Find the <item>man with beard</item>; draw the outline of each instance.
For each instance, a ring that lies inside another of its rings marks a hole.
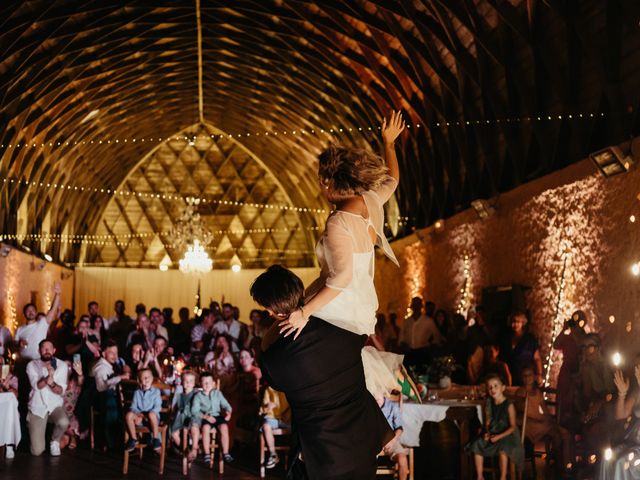
[[[26,321],[26,325],[21,326],[16,330],[15,341],[19,346],[21,359],[28,361],[39,358],[38,346],[41,341],[46,338],[49,327],[56,315],[60,304],[61,285],[57,282],[54,287],[54,297],[51,307],[46,315],[39,316],[35,305],[31,303],[25,304],[23,311]]]
[[[27,418],[31,445],[31,453],[36,456],[41,455],[45,448],[45,435],[48,422],[53,424],[52,439],[50,443],[50,455],[55,456],[60,456],[60,446],[59,442],[68,427],[69,421],[63,406],[63,395],[67,386],[68,368],[66,363],[54,357],[55,351],[53,343],[48,340],[42,340],[39,344],[39,359],[32,360],[27,366],[27,373],[32,390],[29,399],[29,410]]]

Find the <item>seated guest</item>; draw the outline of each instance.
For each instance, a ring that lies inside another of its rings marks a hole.
[[[478,480],[483,480],[483,463],[484,457],[499,456],[500,480],[506,480],[508,472],[508,464],[510,458],[518,468],[522,468],[524,461],[524,452],[516,421],[516,410],[514,404],[504,394],[506,387],[503,380],[498,375],[491,375],[486,380],[487,392],[489,396],[485,406],[485,424],[483,434],[465,446],[465,451],[474,455],[474,461]]]
[[[67,386],[68,368],[66,363],[54,357],[55,349],[51,341],[45,339],[39,343],[39,359],[32,360],[27,366],[27,373],[31,387],[27,419],[31,444],[30,448],[32,455],[38,456],[45,450],[45,436],[47,424],[50,423],[54,425],[50,445],[50,455],[55,456],[60,456],[60,441],[65,433],[69,424],[68,418],[63,407],[64,400],[63,395]]]
[[[205,349],[208,345],[208,341],[210,340],[211,330],[214,324],[214,313],[208,309],[204,309],[201,316],[201,322],[195,325],[191,331],[190,335],[191,341],[191,353],[197,353],[204,354]]]
[[[130,348],[128,358],[126,361],[127,364],[131,370],[131,375],[137,377],[138,370],[142,369],[145,361],[145,351],[143,345],[140,343],[133,343]]]
[[[213,333],[218,336],[221,335],[226,335],[230,344],[231,350],[234,354],[238,353],[242,345],[244,330],[243,325],[234,316],[233,306],[228,303],[224,303],[222,307],[222,320],[213,325]]]
[[[268,469],[274,468],[280,461],[275,448],[275,439],[273,434],[273,430],[278,429],[290,429],[291,421],[291,413],[285,395],[268,386],[264,392],[262,403],[260,409],[260,414],[262,417],[262,426],[260,430],[264,438],[269,454],[264,466]]]
[[[236,367],[235,360],[230,351],[229,339],[224,335],[219,335],[214,341],[213,350],[205,356],[205,365],[220,381],[222,391],[224,392],[234,384],[236,380]]]
[[[84,381],[84,377],[82,367],[82,363],[79,361],[70,365],[67,386],[64,395],[64,401],[63,405],[69,421],[69,425],[65,433],[60,442],[60,446],[63,450],[67,446],[71,449],[75,449],[77,445],[77,439],[80,433],[79,423],[75,413],[76,407]]]
[[[149,313],[150,324],[152,328],[155,332],[156,336],[162,336],[168,343],[169,336],[168,331],[164,324],[165,319],[160,309],[154,306]]]
[[[229,463],[233,461],[233,457],[229,454],[229,431],[227,423],[231,418],[232,409],[231,406],[222,393],[216,386],[217,383],[210,372],[204,372],[201,376],[201,382],[202,390],[194,395],[191,408],[192,424],[191,428],[192,442],[197,445],[201,433],[204,453],[204,462],[208,464],[210,461],[210,453],[211,428],[216,428],[220,436],[220,443],[223,456],[225,463]]]
[[[90,333],[96,337],[98,341],[98,345],[102,345],[102,342],[106,340],[108,335],[107,330],[104,325],[104,321],[102,317],[98,315],[90,318]]]
[[[429,347],[435,344],[440,344],[443,340],[437,327],[432,317],[427,314],[422,314],[423,305],[421,297],[414,297],[411,301],[411,315],[404,320],[400,336],[400,347],[407,352],[407,363],[410,365],[424,363],[427,356],[427,351]],[[433,309],[433,304],[428,302],[429,309]],[[434,312],[430,312],[432,316]]]
[[[379,393],[374,396],[377,402],[394,433],[394,437],[383,449],[383,453],[389,457],[398,464],[398,480],[406,480],[409,474],[408,456],[409,450],[400,443],[400,438],[403,432],[402,420],[399,407],[397,403],[385,398],[383,394]]]
[[[470,379],[472,384],[476,384],[488,375],[498,375],[505,380],[506,386],[512,386],[512,375],[507,364],[499,359],[500,352],[500,348],[499,344],[495,342],[492,342],[484,347],[485,359],[480,379]]]
[[[573,458],[573,441],[570,432],[558,424],[548,411],[543,393],[535,381],[534,368],[529,366],[522,369],[522,382],[524,386],[520,391],[528,396],[525,436],[527,440],[534,445],[545,438],[551,440],[553,451],[556,458],[559,475],[567,475],[572,466]]]
[[[186,371],[182,373],[181,379],[182,391],[176,392],[172,401],[174,419],[171,428],[171,433],[174,444],[179,448],[182,447],[182,450],[186,450],[189,445],[182,445],[182,435],[184,431],[189,431],[191,426],[191,408],[193,397],[197,393],[195,389],[196,379],[196,374],[191,371]],[[189,461],[194,461],[197,455],[198,445],[198,441],[193,441],[191,449],[189,453]]]
[[[130,333],[127,339],[127,347],[129,347],[135,343],[141,343],[146,350],[153,348],[153,342],[156,336],[150,325],[150,321],[146,314],[141,314],[137,316],[136,329]]]
[[[153,348],[148,350],[145,354],[143,365],[143,368],[150,367],[156,378],[164,379],[167,368],[171,355],[167,348],[167,340],[162,336],[158,336],[154,339]],[[167,361],[165,365],[165,360]]]
[[[260,321],[262,317],[261,311],[257,309],[252,309],[249,316],[250,326],[248,329],[247,335],[244,342],[244,348],[253,350],[255,356],[255,345],[259,345],[259,340]]]
[[[138,381],[140,388],[135,391],[129,412],[127,412],[125,419],[127,429],[130,437],[125,447],[129,452],[134,451],[138,443],[136,432],[136,425],[142,425],[144,421],[149,423],[152,433],[151,447],[157,452],[161,450],[162,444],[159,432],[160,414],[162,404],[161,393],[159,389],[153,387],[154,378],[152,372],[149,368],[144,368],[138,371]]]
[[[0,393],[12,393],[16,397],[12,399],[6,398],[4,402],[0,403],[0,418],[2,418],[2,422],[0,422],[0,445],[5,444],[5,458],[12,459],[15,455],[15,447],[19,444],[21,437],[19,412],[18,411],[18,380],[5,363],[4,357],[0,354],[0,368],[2,368],[2,373],[0,376]]]
[[[240,371],[238,375],[237,402],[237,412],[236,416],[238,426],[254,433],[258,426],[258,413],[260,402],[259,398],[260,382],[262,375],[261,370],[256,366],[252,352],[243,348],[239,354]]]
[[[99,407],[107,448],[112,449],[116,449],[121,443],[122,434],[121,417],[117,388],[117,385],[123,380],[127,380],[131,377],[129,373],[121,370],[118,361],[118,348],[115,341],[111,340],[105,344],[102,354],[102,357],[94,364],[91,370],[91,375],[95,380],[95,384],[98,394]]]
[[[241,369],[241,376],[242,378],[241,383],[245,383],[245,387],[240,389],[250,395],[257,395],[260,387],[260,381],[262,377],[262,372],[255,364],[254,354],[249,349],[242,349],[239,354],[239,362]]]

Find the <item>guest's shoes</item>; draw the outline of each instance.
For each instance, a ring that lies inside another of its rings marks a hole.
[[[6,447],[5,458],[8,459],[13,459],[15,456],[15,450],[13,445],[7,445]]]
[[[275,467],[279,462],[279,458],[277,454],[276,455],[275,453],[270,455],[265,464],[266,469],[271,469]]]
[[[136,439],[132,438],[130,438],[127,442],[125,448],[129,453],[133,452],[136,448],[138,444],[138,442]]]
[[[206,453],[204,454],[203,455],[203,462],[208,465],[211,461],[211,455],[207,453]]]
[[[232,463],[234,460],[232,456],[228,453],[224,453],[226,454],[223,454],[223,459],[225,463]]]
[[[161,451],[162,447],[162,443],[160,439],[158,438],[153,438],[151,442],[151,445],[154,451],[159,452]]]
[[[58,441],[51,441],[50,444],[50,455],[53,456],[60,456],[61,453],[60,444]]]

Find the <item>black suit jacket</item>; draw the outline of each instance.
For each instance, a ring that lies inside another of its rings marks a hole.
[[[312,316],[297,339],[281,337],[264,352],[261,359],[264,374],[272,387],[285,393],[291,407],[294,430],[298,437],[309,479],[368,478],[375,476],[376,456],[393,435],[388,423],[374,399],[366,389],[361,354],[366,338],[335,326]]]

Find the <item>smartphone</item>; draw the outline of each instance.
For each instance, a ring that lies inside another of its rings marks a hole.
[[[81,359],[80,354],[74,354],[73,357],[73,363],[80,363],[81,361]]]
[[[51,362],[50,362],[53,369],[55,370],[57,367],[57,361],[55,357],[53,357],[52,359],[51,357]]]
[[[5,379],[8,377],[10,370],[10,366],[7,364],[3,364],[2,367],[0,377],[0,379],[4,380]]]

